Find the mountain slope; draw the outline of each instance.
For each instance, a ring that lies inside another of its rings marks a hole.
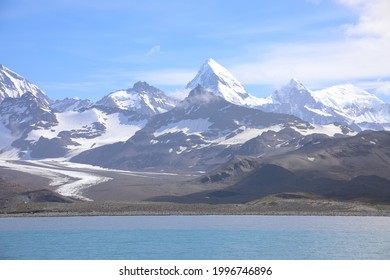
[[[50,105],[51,108],[57,112],[76,111],[84,110],[89,108],[93,106],[94,103],[90,100],[86,99],[83,100],[78,98],[65,98],[65,99],[53,101]]]
[[[317,102],[322,104],[326,107],[334,110],[335,114],[344,119],[347,123],[351,124],[353,123],[358,125],[362,130],[369,129],[374,129],[378,130],[385,129],[390,129],[390,114],[384,110],[390,105],[385,103],[372,94],[366,91],[349,84],[345,85],[334,86],[321,90],[312,92],[312,96]]]
[[[40,99],[43,103],[49,104],[50,101],[44,92],[35,85],[31,83],[21,76],[2,65],[0,65],[0,103],[7,97],[17,98],[28,92],[29,92],[34,96]]]
[[[390,132],[384,131],[364,131],[352,137],[332,138],[324,138],[306,142],[301,148],[279,155],[261,158],[245,157],[236,157],[223,166],[198,179],[199,184],[207,184],[211,190],[180,197],[175,196],[154,198],[154,200],[163,201],[217,203],[241,203],[256,200],[269,195],[289,193],[285,195],[300,197],[304,192],[321,197],[342,200],[355,200],[373,203],[390,203],[390,197],[390,138]]]
[[[145,82],[136,82],[133,87],[127,90],[122,90],[116,91],[104,97],[94,105],[118,110],[134,111],[144,115],[150,116],[161,113],[165,112],[173,108],[178,102],[172,98],[171,98],[166,95],[160,90],[150,85]]]
[[[298,117],[315,124],[327,124],[339,121],[342,122],[342,118],[335,117],[334,111],[330,108],[328,108],[319,102],[312,96],[312,92],[304,86],[301,82],[296,79],[292,79],[287,85],[276,91],[269,98],[273,102],[259,107],[267,111],[290,114]]]
[[[27,92],[18,98],[12,98],[8,97],[4,99],[2,103],[0,103],[0,130],[2,131],[0,152],[3,153],[9,151],[16,147],[21,152],[17,157],[25,155],[29,149],[31,141],[27,140],[28,134],[35,130],[48,130],[53,126],[58,124],[58,120],[53,112],[49,107],[46,101],[39,98],[31,93]]]
[[[158,170],[203,170],[215,167],[225,162],[236,153],[241,153],[241,147],[250,140],[259,137],[264,141],[260,143],[251,143],[245,150],[253,153],[257,150],[257,155],[276,149],[287,149],[296,148],[299,144],[288,145],[288,141],[297,141],[303,134],[328,133],[332,135],[350,133],[343,131],[342,127],[333,126],[329,127],[315,127],[293,116],[262,111],[232,104],[199,86],[190,92],[189,96],[170,111],[153,117],[144,128],[135,133],[127,142],[104,146],[81,154],[71,159],[72,161],[100,165],[106,167],[125,169],[143,169],[150,168]]]

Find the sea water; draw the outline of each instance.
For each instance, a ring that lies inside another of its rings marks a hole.
[[[200,259],[268,259],[297,260],[316,259],[320,260],[343,259],[390,259],[390,217],[334,217],[312,216],[149,216],[125,217],[115,216],[113,217],[48,217],[26,218],[0,218],[0,259],[35,260],[43,259],[48,260],[91,260],[95,259],[110,260],[132,259],[147,260],[161,259],[166,260],[177,259],[181,260]]]

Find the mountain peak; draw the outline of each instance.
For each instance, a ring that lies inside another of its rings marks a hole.
[[[162,92],[162,91],[148,84],[147,82],[143,81],[139,81],[134,84],[132,89],[128,89],[131,90],[132,90],[138,93],[146,92],[150,91],[163,93]]]
[[[242,84],[224,67],[217,63],[214,59],[210,58],[203,63],[194,79],[189,83],[188,83],[186,88],[191,90],[195,88],[199,85],[208,90],[214,93],[215,95],[223,97],[226,100],[231,103],[239,105],[249,105],[246,99],[250,96],[246,91]]]
[[[299,90],[307,90],[307,89],[300,80],[296,79],[297,78],[292,78],[286,87],[291,88],[295,88]]]
[[[125,90],[119,90],[111,93],[107,95],[97,102],[96,101],[96,105],[111,108],[122,110],[136,111],[145,115],[153,115],[165,112],[173,108],[176,104],[175,100],[165,95],[165,93],[159,89],[152,86],[145,82],[138,81],[134,84],[132,88]]]
[[[288,104],[305,103],[311,103],[309,104],[315,103],[310,91],[304,86],[302,82],[295,78],[292,78],[289,83],[284,86],[279,90],[276,90],[272,95],[272,99],[274,103],[281,104]]]
[[[216,75],[221,76],[226,76],[231,78],[233,77],[231,73],[224,67],[218,63],[212,58],[210,58],[202,65],[201,69],[204,68],[211,68],[211,69]]]

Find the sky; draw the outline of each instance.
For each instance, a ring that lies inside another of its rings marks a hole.
[[[95,101],[114,90],[131,88],[136,81],[145,81],[174,96],[182,96],[182,91],[207,59],[212,58],[225,67],[238,79],[251,94],[260,97],[267,97],[274,90],[288,83],[291,78],[297,78],[310,89],[320,89],[337,84],[352,83],[375,94],[382,100],[390,102],[390,9],[390,0],[283,0],[279,1],[257,0],[164,0],[113,0],[107,1],[53,0],[0,0],[0,63],[23,76],[46,92],[51,99],[61,99],[67,97],[87,98]]]

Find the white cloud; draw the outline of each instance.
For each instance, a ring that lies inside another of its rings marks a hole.
[[[376,88],[375,93],[379,95],[381,95],[390,96],[390,82],[383,82],[376,86]]]
[[[162,54],[160,45],[155,45],[157,46],[152,47],[147,53],[146,55],[148,56],[152,56],[160,54]]]
[[[361,88],[367,89],[368,91],[377,95],[386,96],[390,96],[390,81],[384,81],[380,79],[376,80],[364,81],[359,81],[353,84]]]
[[[373,36],[382,38],[386,38],[390,39],[390,1],[386,0],[369,0],[371,1],[363,0],[338,0],[338,2],[351,8],[355,9],[359,14],[359,21],[355,24],[351,25],[347,27],[347,31],[349,35],[358,36]]]
[[[168,95],[173,97],[179,100],[181,100],[185,99],[188,95],[190,91],[190,89],[182,89],[180,90],[172,91],[167,93]]]
[[[390,59],[389,55],[390,43],[383,40],[371,39],[369,40],[356,40],[347,42],[300,44],[289,44],[273,46],[264,57],[260,57],[254,61],[242,64],[233,65],[229,68],[232,72],[243,84],[251,84],[272,83],[279,86],[294,77],[315,84],[323,84],[327,82],[338,81],[347,81],[367,78],[390,77]]]
[[[374,0],[370,1],[356,0],[338,0],[341,4],[351,8],[359,14],[359,20],[354,24],[338,27],[344,36],[343,40],[321,42],[276,44],[272,46],[253,46],[246,51],[253,56],[249,62],[226,65],[237,78],[244,84],[267,84],[271,83],[277,87],[288,82],[293,77],[298,78],[308,86],[315,88],[331,85],[335,83],[353,82],[370,79],[374,81],[380,79],[384,80],[390,78],[390,15],[390,0]],[[379,88],[377,93],[386,93],[387,86]]]

